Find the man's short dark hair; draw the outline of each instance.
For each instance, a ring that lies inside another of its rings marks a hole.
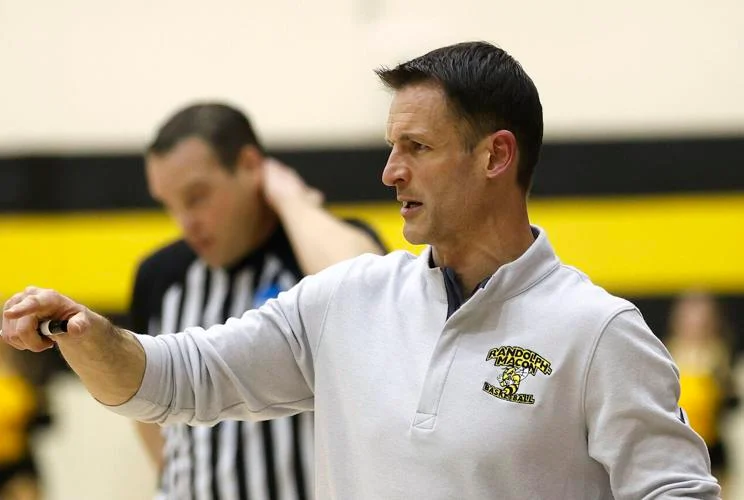
[[[413,84],[434,82],[442,88],[447,98],[449,108],[463,121],[461,136],[466,147],[471,150],[486,135],[503,129],[511,131],[516,137],[520,155],[518,182],[525,192],[529,192],[535,167],[539,158],[543,133],[543,123],[542,108],[537,90],[533,82],[518,62],[503,50],[487,42],[464,42],[435,50],[390,69],[384,67],[375,71],[387,87],[397,91]]]
[[[250,145],[256,147],[260,152],[264,151],[247,116],[239,110],[223,103],[196,103],[178,111],[167,120],[158,131],[154,140],[147,149],[147,153],[159,155],[167,154],[183,140],[194,137],[200,138],[212,147],[222,166],[230,170],[235,168],[239,154],[243,147]]]

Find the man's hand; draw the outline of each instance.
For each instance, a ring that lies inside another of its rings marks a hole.
[[[264,163],[263,186],[265,197],[273,209],[280,215],[288,209],[300,205],[310,205],[316,207],[321,206],[324,200],[323,194],[318,190],[307,185],[295,170],[272,158],[267,158]]]
[[[373,237],[361,229],[337,218],[322,206],[324,199],[323,195],[319,190],[309,187],[294,170],[273,159],[267,159],[263,165],[263,188],[267,201],[279,217],[304,274],[314,274],[331,265],[367,252],[374,253],[382,253],[383,251]]]
[[[119,405],[129,400],[137,391],[144,375],[146,360],[143,348],[132,333],[117,328],[105,318],[55,291],[31,287],[13,296],[4,306],[2,322],[2,337],[4,341],[19,350],[43,351],[57,343],[64,358],[96,399],[107,405]],[[46,319],[68,320],[66,333],[54,337],[54,342],[38,333],[39,324]]]
[[[68,320],[66,336],[71,339],[80,337],[94,326],[96,318],[87,308],[52,290],[28,287],[23,292],[16,294],[6,302],[3,309],[2,326],[2,338],[5,342],[19,350],[30,350],[38,353],[51,347],[55,344],[50,338],[42,336],[38,333],[39,324],[46,319],[63,319]]]

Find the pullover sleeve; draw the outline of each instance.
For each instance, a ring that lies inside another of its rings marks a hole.
[[[116,413],[140,420],[161,423],[183,422],[194,425],[212,425],[223,419],[265,420],[314,409],[314,368],[313,355],[322,332],[326,312],[336,289],[352,261],[346,261],[315,275],[304,278],[299,284],[256,309],[205,330],[197,327],[187,329],[181,333],[155,336],[137,335],[137,339],[144,348],[147,360],[145,372],[140,388],[131,400],[121,405],[109,408]]]
[[[596,344],[592,358],[589,363],[585,381],[585,411],[589,454],[607,469],[614,497],[619,500],[656,499],[719,499],[720,487],[710,472],[710,460],[704,442],[690,427],[678,405],[680,390],[678,370],[665,347],[652,333],[637,310],[628,309],[615,314],[607,323]]]

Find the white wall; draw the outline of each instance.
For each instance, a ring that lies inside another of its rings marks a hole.
[[[0,152],[54,149],[82,150],[141,147],[159,122],[176,107],[195,98],[225,98],[249,110],[268,144],[365,143],[382,140],[388,98],[371,71],[381,64],[392,65],[437,46],[467,39],[486,39],[499,44],[517,57],[536,81],[544,102],[548,137],[612,135],[731,134],[744,132],[744,3],[734,0],[703,3],[690,0],[519,2],[464,0],[454,3],[443,0],[325,0],[318,2],[213,0],[131,0],[127,2],[102,2],[94,0],[0,0]]]

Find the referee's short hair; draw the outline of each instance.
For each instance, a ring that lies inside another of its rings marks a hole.
[[[161,155],[167,154],[183,140],[194,137],[200,138],[211,146],[219,159],[222,166],[230,170],[234,169],[240,152],[244,146],[254,146],[263,154],[264,150],[246,114],[235,108],[222,103],[207,102],[192,104],[178,111],[168,119],[159,129],[154,140],[145,151],[149,154]]]

